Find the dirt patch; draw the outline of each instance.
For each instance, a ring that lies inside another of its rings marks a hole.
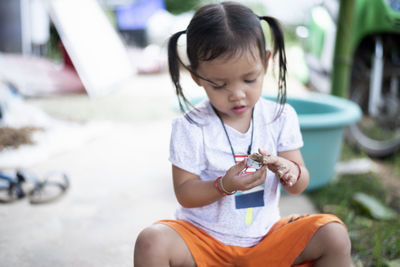
[[[43,131],[43,129],[42,128],[34,127],[24,127],[18,128],[4,127],[0,127],[0,151],[1,151],[8,148],[13,148],[13,149],[17,148],[21,145],[33,145],[34,143],[32,139],[32,134],[36,131]]]

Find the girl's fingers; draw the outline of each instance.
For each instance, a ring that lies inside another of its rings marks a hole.
[[[267,155],[268,153],[264,150],[263,150],[260,148],[259,147],[258,152],[263,155]]]
[[[247,190],[251,189],[264,183],[265,181],[265,179],[260,178],[256,180],[252,183],[247,186]]]
[[[258,151],[262,156],[263,154],[263,164],[267,164],[271,162],[270,161],[272,158],[272,154],[268,152],[266,152],[266,151],[259,148]]]
[[[286,174],[289,172],[289,168],[288,170],[285,166],[281,166],[277,168],[275,172],[278,177],[281,178]]]
[[[244,160],[232,166],[228,171],[229,172],[234,175],[239,175],[247,166],[247,159],[244,159]]]
[[[235,165],[238,169],[238,172],[240,172],[246,168],[247,166],[247,158],[246,158],[240,162],[239,163]]]
[[[264,156],[271,156],[272,154],[271,153],[260,148],[259,147],[258,152]]]
[[[285,174],[280,178],[285,184],[289,186],[293,186],[295,184],[296,180],[292,174],[291,173],[287,173]]]
[[[268,165],[269,168],[277,168],[275,167],[279,165],[279,157],[277,156],[272,155],[268,155],[263,157],[263,164]]]
[[[250,189],[265,182],[266,176],[266,168],[264,165],[263,167],[256,171],[256,172],[239,177],[246,190]]]
[[[261,177],[257,177],[257,179],[252,181],[252,182],[246,185],[245,184],[245,189],[248,190],[253,188],[264,183],[265,183],[265,178]]]

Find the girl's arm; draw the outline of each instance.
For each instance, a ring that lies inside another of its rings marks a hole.
[[[210,204],[216,201],[222,197],[222,196],[217,190],[214,185],[214,180],[206,181],[200,180],[199,176],[172,165],[173,184],[176,197],[178,201],[183,207],[190,208],[202,206]]]
[[[288,183],[283,185],[286,192],[292,194],[299,194],[303,192],[307,187],[309,183],[309,173],[304,163],[300,150],[298,149],[289,151],[279,152],[277,157],[275,156],[267,157],[266,164],[270,170],[277,174],[280,173],[282,178],[285,180],[292,181],[293,184]],[[266,155],[269,153],[259,150],[260,154]],[[298,163],[296,164],[292,162]]]
[[[173,182],[175,194],[178,201],[183,207],[190,208],[205,206],[214,202],[224,197],[217,189],[215,186],[215,179],[207,181],[201,180],[198,175],[191,173],[173,165],[172,168]],[[244,175],[240,172],[246,168],[247,160],[245,160],[231,167],[222,178],[223,186],[227,191],[244,190],[248,190],[265,182],[266,166],[263,167],[254,173]]]

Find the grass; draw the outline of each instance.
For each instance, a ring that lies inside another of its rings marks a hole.
[[[400,152],[399,150],[396,154],[389,158],[385,160],[387,165],[393,166],[393,168],[392,168],[395,174],[395,177],[400,180]]]
[[[360,266],[391,266],[389,262],[400,258],[400,211],[398,203],[399,198],[392,196],[399,193],[400,188],[395,189],[386,187],[382,182],[380,177],[375,173],[370,172],[366,174],[350,175],[343,175],[336,178],[328,185],[320,189],[308,193],[309,197],[320,211],[326,213],[333,213],[343,220],[348,229],[352,244],[352,253],[353,261]],[[362,192],[379,200],[399,212],[396,218],[392,220],[377,220],[372,218],[359,206],[353,201],[353,197],[356,192]],[[361,153],[353,151],[350,147],[345,145],[342,151],[341,160],[347,160],[355,158],[366,157]],[[398,171],[400,156],[396,155],[392,159],[388,159],[384,162]]]

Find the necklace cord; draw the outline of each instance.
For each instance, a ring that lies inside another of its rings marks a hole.
[[[216,109],[213,105],[211,105],[213,109],[220,121],[226,136],[230,147],[234,162],[236,164],[235,152],[234,151],[233,146],[230,139],[229,135],[222,119],[219,115]],[[250,155],[251,153],[253,141],[254,127],[254,106],[252,110],[251,121],[252,128],[251,131],[251,139],[250,143],[248,147],[247,154]]]

